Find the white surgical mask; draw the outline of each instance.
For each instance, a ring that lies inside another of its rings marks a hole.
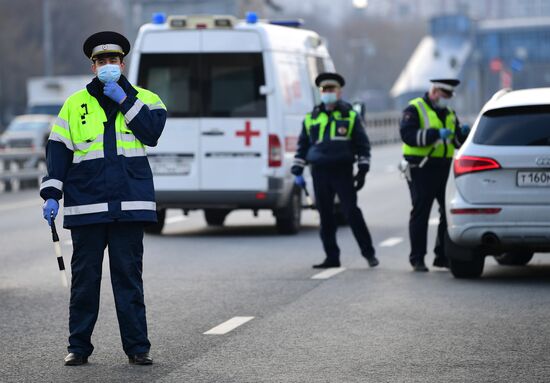
[[[448,107],[450,99],[446,99],[442,97],[440,97],[435,103],[435,105],[439,108],[444,109]]]
[[[324,92],[322,93],[321,94],[321,101],[325,104],[333,104],[337,102],[338,100],[337,94],[334,92]]]
[[[115,64],[107,64],[102,66],[97,69],[97,76],[100,81],[104,83],[113,82],[118,81],[121,75],[121,69],[119,65]]]

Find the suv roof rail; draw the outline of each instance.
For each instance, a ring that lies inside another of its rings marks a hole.
[[[510,88],[503,88],[498,91],[491,97],[490,101],[495,101],[499,99],[504,95],[508,93],[513,90]]]

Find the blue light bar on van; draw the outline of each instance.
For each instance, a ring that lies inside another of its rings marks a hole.
[[[269,21],[270,24],[282,26],[298,28],[302,26],[304,23],[303,19],[297,19],[295,20],[277,20]]]
[[[246,22],[249,24],[253,24],[257,23],[258,19],[258,15],[254,12],[247,12],[246,15]]]
[[[166,14],[161,12],[156,12],[158,13],[153,13],[152,18],[152,23],[155,24],[159,25],[160,24],[164,24],[166,20]]]

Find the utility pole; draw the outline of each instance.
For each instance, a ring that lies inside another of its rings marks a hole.
[[[52,34],[52,30],[50,13],[50,0],[43,0],[43,8],[42,6],[43,14],[43,51],[44,73],[45,76],[53,76],[53,53]]]

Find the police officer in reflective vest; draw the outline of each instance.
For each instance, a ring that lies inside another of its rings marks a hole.
[[[466,125],[461,129],[456,114],[448,105],[449,99],[453,96],[455,87],[459,84],[459,80],[453,79],[433,79],[431,88],[424,96],[411,100],[408,107],[404,110],[400,126],[400,134],[404,143],[403,150],[406,165],[401,169],[405,171],[413,206],[410,214],[409,229],[411,248],[409,259],[414,271],[428,271],[424,261],[427,249],[427,235],[429,218],[434,199],[439,203],[440,219],[437,234],[436,244],[434,249],[435,257],[433,265],[437,267],[448,267],[448,261],[444,251],[444,237],[447,227],[445,213],[445,189],[454,151],[465,140],[469,129]]]
[[[344,78],[336,73],[321,73],[314,82],[320,89],[322,102],[306,115],[298,142],[298,146],[291,172],[296,176],[296,183],[305,187],[305,182],[302,175],[304,167],[308,163],[312,165],[311,170],[317,207],[319,211],[321,224],[320,233],[326,257],[322,263],[312,266],[316,268],[340,267],[340,250],[336,241],[337,224],[334,213],[334,199],[337,194],[342,208],[360,248],[370,267],[374,267],[378,265],[370,234],[361,211],[357,205],[357,191],[363,187],[370,163],[370,144],[361,119],[349,104],[340,99],[341,89],[345,84]],[[358,165],[358,173],[353,176],[353,168],[357,159]]]
[[[148,339],[142,277],[143,227],[147,222],[156,222],[156,208],[152,175],[146,156],[145,146],[155,146],[163,130],[166,118],[166,108],[158,96],[150,91],[132,85],[121,73],[124,68],[123,58],[130,51],[130,44],[125,37],[115,32],[104,31],[94,34],[85,41],[83,48],[85,54],[92,62],[92,70],[96,76],[86,87],[70,96],[65,102],[52,128],[46,148],[47,176],[43,178],[39,195],[44,199],[43,214],[49,225],[58,212],[60,198],[64,198],[64,227],[70,229],[73,245],[71,264],[72,276],[69,315],[69,345],[65,365],[80,365],[86,363],[94,348],[91,342],[91,335],[98,316],[102,265],[104,250],[108,247],[111,278],[123,348],[131,364],[151,364],[150,343]]]

